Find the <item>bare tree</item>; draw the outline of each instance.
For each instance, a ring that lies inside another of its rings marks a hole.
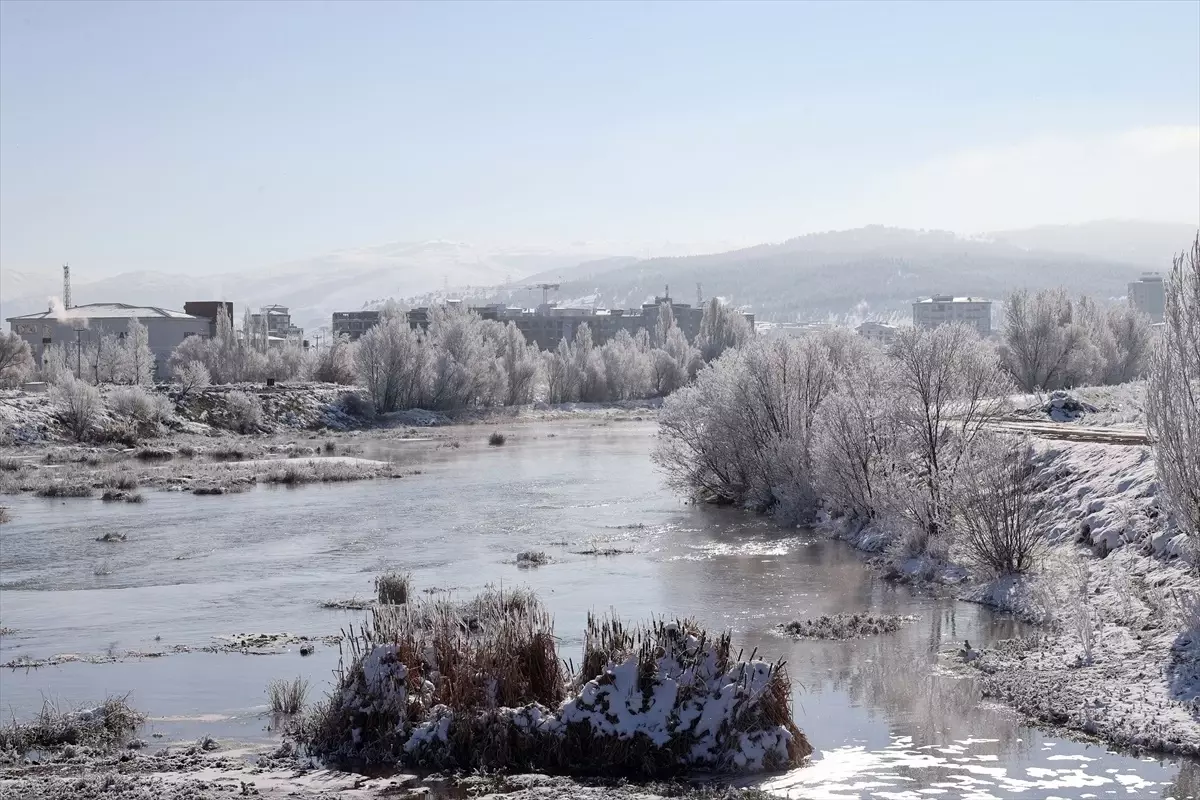
[[[913,476],[903,497],[904,510],[918,530],[922,547],[943,530],[950,514],[949,503],[962,470],[962,458],[982,429],[1002,411],[1013,387],[992,348],[979,338],[974,329],[955,323],[928,330],[913,328],[900,331],[891,351],[896,360],[899,421],[906,434],[905,445],[913,451]]]
[[[519,405],[531,403],[537,389],[541,360],[537,347],[527,342],[524,335],[511,320],[503,328],[499,341],[499,356],[506,382],[506,387],[503,401],[504,405]]]
[[[26,341],[15,333],[0,333],[0,386],[8,387],[20,385],[26,380],[34,368],[34,363],[29,345]]]
[[[1033,293],[1023,289],[1011,294],[1005,303],[1004,354],[1006,367],[1022,388],[1029,392],[1059,388],[1065,385],[1072,370],[1076,369],[1088,339],[1087,328],[1076,319],[1074,304],[1063,289],[1044,290]]]
[[[986,435],[978,438],[970,449],[954,497],[956,537],[969,562],[998,576],[1024,573],[1033,568],[1045,545],[1045,536],[1050,508],[1037,482],[1037,472],[1033,449],[1028,442],[1006,440]]]
[[[1200,536],[1200,234],[1188,250],[1175,257],[1166,288],[1164,327],[1152,357],[1147,392],[1147,426],[1152,438],[1158,475],[1177,525],[1195,536]]]
[[[357,376],[355,364],[355,353],[356,345],[345,336],[340,336],[333,339],[330,345],[316,354],[312,368],[312,379],[321,382],[348,385],[355,383]]]

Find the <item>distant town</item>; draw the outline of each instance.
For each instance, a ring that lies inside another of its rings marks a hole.
[[[176,346],[189,336],[215,336],[218,316],[222,309],[236,327],[235,304],[225,301],[185,301],[182,311],[117,302],[71,304],[69,268],[64,268],[63,303],[51,305],[46,311],[7,318],[11,331],[29,343],[36,363],[41,368],[46,347],[56,344],[82,346],[106,332],[122,337],[131,319],[138,319],[148,330],[150,348],[156,359],[156,378],[165,378],[166,361]],[[663,304],[671,307],[675,322],[690,341],[698,335],[704,307],[676,301],[668,289],[639,308],[620,309],[562,306],[550,300],[549,291],[558,289],[558,284],[537,284],[542,290],[542,302],[533,309],[497,304],[467,307],[484,319],[514,324],[530,343],[542,350],[553,350],[562,339],[572,340],[579,325],[589,326],[595,344],[604,344],[622,331],[653,330]],[[294,324],[288,306],[264,305],[256,313],[243,310],[241,335],[261,336],[270,348],[295,347],[306,349],[330,344],[331,337],[355,341],[381,322],[384,310],[333,311],[328,335],[320,331],[307,338],[304,329]],[[912,302],[912,326],[930,329],[949,322],[961,322],[973,327],[985,338],[997,333],[992,300],[979,297],[938,294]],[[1128,284],[1127,301],[1157,324],[1162,322],[1164,310],[1164,285],[1162,275],[1151,272]],[[743,310],[743,316],[758,335],[774,338],[799,336],[836,325],[826,322],[755,324],[755,314]],[[893,340],[900,326],[894,321],[867,320],[855,326],[858,334],[884,347]],[[429,326],[430,308],[426,306],[403,311],[411,327],[423,330]],[[449,299],[447,306],[462,306],[462,301]]]

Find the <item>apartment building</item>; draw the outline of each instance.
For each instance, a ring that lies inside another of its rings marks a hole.
[[[1138,281],[1129,283],[1127,289],[1128,302],[1136,309],[1148,315],[1153,322],[1163,322],[1165,310],[1165,287],[1162,275],[1154,272],[1144,273]]]
[[[916,327],[925,328],[933,328],[952,322],[960,322],[972,326],[984,337],[990,336],[992,332],[992,301],[974,297],[959,297],[947,295],[935,295],[913,303],[913,322]]]
[[[334,338],[345,336],[352,341],[356,341],[372,328],[379,324],[381,312],[377,310],[372,311],[364,310],[363,311],[333,312],[331,330]]]

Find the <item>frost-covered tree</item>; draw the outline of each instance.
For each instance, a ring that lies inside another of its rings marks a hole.
[[[650,355],[628,331],[622,329],[614,338],[605,344],[601,350],[607,387],[609,400],[621,401],[646,397],[651,393],[651,368]]]
[[[17,386],[25,382],[34,369],[34,363],[30,347],[24,339],[12,332],[0,333],[0,386],[5,387]]]
[[[65,348],[62,344],[52,344],[44,347],[42,354],[42,360],[41,371],[42,379],[49,383],[54,384],[60,383],[68,377],[74,377],[73,372],[75,365],[73,358],[69,358]]]
[[[570,343],[563,337],[555,349],[542,354],[544,372],[546,376],[546,401],[554,404],[578,401],[581,377],[577,370],[575,357]]]
[[[149,338],[148,329],[136,318],[130,318],[123,343],[127,368],[128,382],[137,385],[152,385],[155,368],[155,359],[149,345]]]
[[[931,329],[911,328],[900,331],[890,351],[895,361],[898,417],[906,449],[911,455],[911,478],[899,499],[917,534],[913,542],[922,551],[948,524],[956,484],[962,472],[964,456],[984,427],[1002,412],[1013,386],[993,348],[981,340],[974,329],[957,323]]]
[[[510,321],[503,328],[498,340],[499,358],[505,380],[503,405],[521,405],[533,402],[538,385],[541,362],[541,357],[536,346],[527,342],[523,333]]]
[[[358,342],[355,359],[359,381],[370,396],[377,412],[384,413],[418,407],[427,399],[426,385],[428,370],[428,353],[416,333],[402,318],[393,317],[371,328]]]
[[[1102,357],[1103,371],[1097,377],[1097,382],[1107,385],[1119,384],[1138,379],[1144,376],[1148,368],[1153,340],[1151,320],[1148,316],[1129,305],[1119,304],[1108,308],[1103,318],[1104,328],[1097,336],[1097,343]]]
[[[125,342],[114,335],[105,333],[101,335],[89,346],[88,359],[92,372],[91,377],[94,383],[130,383],[132,374]]]
[[[900,445],[901,433],[895,401],[897,376],[893,362],[879,354],[872,354],[844,372],[837,392],[829,399],[817,430],[816,457],[819,467],[816,471],[819,494],[831,501],[831,507],[840,511],[856,523],[866,524],[886,514],[891,509],[894,486],[902,462]]]
[[[753,333],[747,320],[738,310],[721,303],[719,299],[714,297],[705,305],[698,334],[695,344],[705,362],[710,363],[720,357],[726,350],[743,346]]]
[[[432,405],[437,408],[448,409],[493,405],[503,390],[503,377],[498,371],[493,347],[489,345],[486,335],[487,329],[479,315],[471,311],[450,306],[440,306],[431,308],[428,341],[431,348],[430,394]]]
[[[1171,510],[1178,525],[1195,537],[1200,535],[1200,234],[1189,249],[1176,257],[1166,287],[1164,327],[1151,359],[1147,393],[1147,426],[1152,438],[1158,475]]]
[[[1089,338],[1087,326],[1078,319],[1074,303],[1063,289],[1043,290],[1034,293],[1022,288],[1006,299],[1003,352],[1006,367],[1022,388],[1029,392],[1055,389],[1069,384],[1072,375],[1078,373],[1081,359],[1085,358]]]

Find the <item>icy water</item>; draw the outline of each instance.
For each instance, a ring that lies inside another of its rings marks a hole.
[[[371,596],[373,576],[388,568],[411,570],[417,587],[452,588],[463,597],[487,583],[533,586],[554,613],[562,653],[577,660],[586,613],[615,607],[625,618],[692,614],[712,628],[732,627],[737,645],[786,660],[795,685],[796,720],[818,750],[810,767],[757,781],[772,792],[795,798],[1080,798],[1192,796],[1196,764],[1133,758],[1031,730],[1005,709],[980,703],[975,681],[939,671],[936,651],[949,642],[985,643],[1017,633],[1019,625],[974,605],[917,596],[877,579],[852,549],[804,531],[786,531],[736,512],[690,507],[666,491],[649,458],[654,432],[650,424],[554,424],[511,426],[506,447],[485,447],[486,429],[467,429],[461,449],[397,442],[377,444],[367,455],[391,457],[421,472],[398,480],[293,488],[263,488],[241,495],[207,497],[150,491],[143,506],[8,497],[15,519],[0,532],[0,622],[17,633],[0,638],[0,662],[70,653],[98,655],[205,647],[226,634],[283,631],[311,636],[334,634],[365,615],[320,609],[320,601]],[[247,742],[271,739],[264,689],[271,678],[305,676],[323,693],[338,660],[337,646],[319,645],[315,655],[301,658],[295,645],[283,654],[263,656],[198,652],[0,672],[0,704],[4,715],[28,716],[47,698],[70,706],[127,691],[165,741],[208,734]],[[912,614],[920,619],[895,634],[849,642],[792,642],[775,634],[777,623],[838,610]],[[514,555],[528,549],[547,551],[554,562],[536,569],[518,569]],[[575,553],[594,547],[633,551],[605,558]],[[128,534],[122,545],[94,541],[109,531]]]

